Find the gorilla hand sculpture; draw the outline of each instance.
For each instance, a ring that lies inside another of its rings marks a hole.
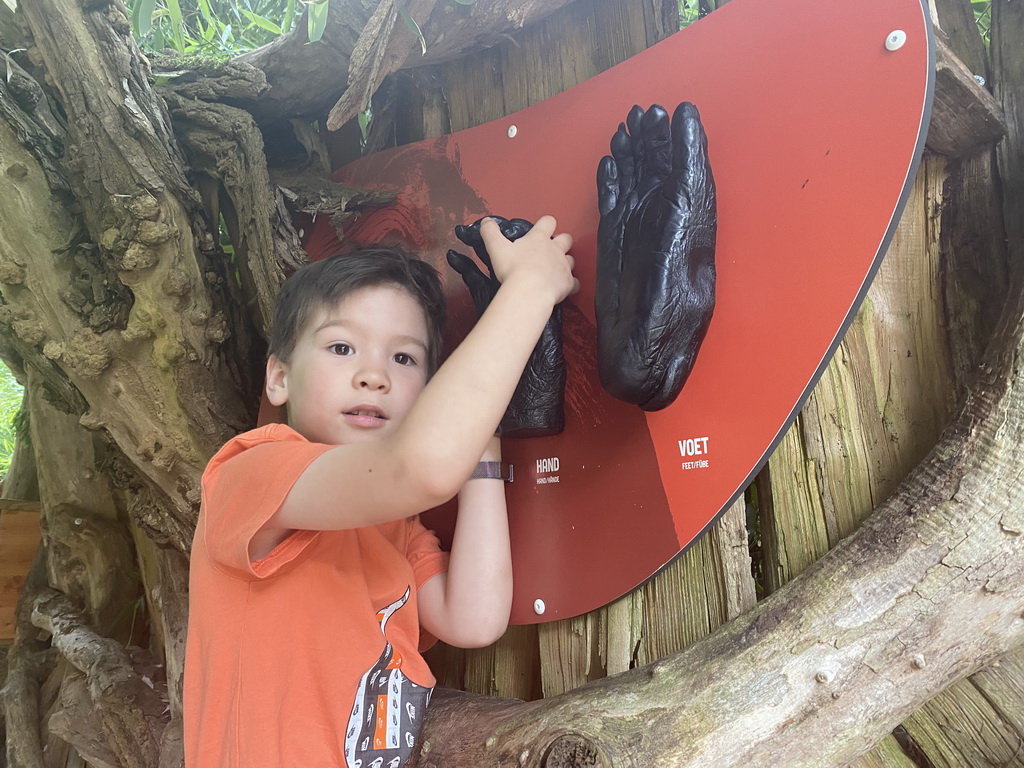
[[[533,351],[498,429],[499,434],[505,437],[536,437],[557,434],[564,430],[564,397],[566,370],[562,347],[562,320],[560,307],[556,306]],[[481,218],[469,226],[455,226],[455,234],[459,240],[473,249],[488,271],[486,276],[470,258],[453,250],[447,252],[447,261],[462,277],[469,290],[478,314],[482,315],[500,287],[480,233]],[[507,219],[493,216],[504,236],[513,241],[525,235],[533,226],[531,222],[521,219]]]
[[[666,110],[655,104],[646,112],[636,105],[611,139],[611,155],[601,159],[596,177],[600,217],[598,229],[595,308],[597,323],[598,365],[602,385],[613,396],[652,412],[668,406],[677,398],[691,370],[708,327],[715,303],[715,248],[717,225],[716,191],[707,155],[707,140],[696,108],[686,101],[677,107],[670,123]]]

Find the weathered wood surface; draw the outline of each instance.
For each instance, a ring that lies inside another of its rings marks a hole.
[[[28,346],[22,355],[38,365],[39,350],[62,369],[89,406],[84,423],[107,430],[125,454],[142,458],[137,468],[165,506],[163,536],[182,550],[187,549],[198,505],[199,468],[226,439],[251,423],[253,408],[242,395],[255,392],[255,373],[242,362],[250,358],[249,338],[234,315],[242,306],[229,298],[234,284],[200,210],[200,196],[185,177],[185,166],[164,104],[151,89],[146,63],[131,40],[126,19],[112,25],[107,9],[61,0],[39,0],[21,7],[36,44],[31,53],[53,79],[67,117],[67,133],[54,138],[76,148],[66,182],[81,207],[81,219],[73,218],[54,200],[53,223],[40,232],[34,229],[42,217],[39,203],[50,199],[49,189],[35,162],[16,159],[26,151],[15,141],[4,141],[4,158],[20,167],[18,183],[4,186],[3,293],[13,337]],[[84,411],[81,401],[69,405],[69,410]],[[26,245],[43,253],[24,252]]]
[[[957,394],[947,347],[943,306],[935,300],[942,294],[938,234],[945,161],[935,158],[923,164],[888,252],[858,314],[794,426],[784,438],[758,483],[764,500],[762,532],[765,542],[766,587],[770,593],[789,581],[855,529],[876,506],[887,498],[904,476],[925,457],[948,420]]]
[[[927,137],[927,146],[930,151],[949,157],[965,155],[993,142],[1002,135],[1004,128],[1002,111],[991,94],[960,59],[956,57],[940,36],[936,39],[937,50],[936,77],[932,117]]]
[[[0,499],[0,642],[14,640],[14,629],[15,609],[28,572],[41,538],[39,523],[39,504],[35,502],[22,502]]]
[[[1001,212],[998,185],[987,181],[994,176],[990,152],[967,159],[960,164],[961,173],[955,180],[963,205],[949,206],[942,221],[955,228],[947,242],[955,248],[949,261],[960,269],[951,275],[946,296],[952,302],[946,316],[957,319],[949,334],[967,329],[965,336],[984,339],[992,324],[992,305],[1000,306],[1006,289],[1007,257],[1018,261],[1024,253],[1024,243],[1020,242],[1023,198],[1019,193],[1021,182],[1022,90],[1017,79],[1024,73],[1024,55],[1018,43],[1024,24],[1024,15],[993,8],[993,23],[999,23],[1001,32],[992,39],[993,66],[989,70],[996,89],[995,94],[1006,123],[1007,139],[997,145],[1000,173],[1004,180]],[[903,724],[907,734],[935,767],[969,765],[1024,765],[1024,734],[1018,713],[1024,712],[1024,687],[1015,672],[1024,658],[1024,651],[1018,649],[978,675],[954,685],[929,702]],[[957,16],[951,8],[945,21],[939,16],[945,30],[952,28],[965,57],[971,58],[978,41],[971,23],[956,33]],[[959,341],[964,368],[958,377],[964,381],[972,375],[978,363],[961,338],[950,339],[954,349]],[[986,694],[986,687],[998,685],[998,699]],[[998,216],[1006,224],[993,224]]]

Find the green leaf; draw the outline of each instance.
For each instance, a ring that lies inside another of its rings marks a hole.
[[[184,52],[186,47],[185,38],[185,27],[183,17],[179,0],[166,0],[168,12],[172,23],[172,32],[175,50],[180,53]]]
[[[364,146],[367,140],[369,127],[372,120],[372,109],[367,109],[359,112],[357,115],[358,124],[360,129],[362,143]]]
[[[307,5],[307,32],[308,42],[312,43],[317,42],[321,39],[325,30],[328,17],[329,0],[320,0],[317,2],[312,2]]]
[[[294,25],[295,21],[296,5],[296,0],[287,0],[284,19],[281,26],[284,31],[290,31]]]
[[[215,17],[211,10],[208,0],[197,0],[198,7],[204,19],[210,22],[214,21]]]
[[[400,15],[407,26],[419,40],[421,47],[421,54],[425,56],[427,48],[425,39],[419,26],[406,9],[402,9]]]
[[[143,37],[147,36],[151,33],[153,25],[153,18],[156,8],[156,4],[155,0],[139,0],[134,10],[133,19],[135,30],[135,34],[139,37]]]
[[[282,29],[271,21],[247,9],[241,9],[242,14],[254,24],[260,28],[278,35],[282,34]]]

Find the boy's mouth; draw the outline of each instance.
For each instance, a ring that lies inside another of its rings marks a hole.
[[[344,416],[348,422],[357,426],[378,426],[387,421],[387,416],[378,408],[374,406],[362,405],[344,412]]]

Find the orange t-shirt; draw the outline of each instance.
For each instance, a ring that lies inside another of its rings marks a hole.
[[[305,467],[332,446],[311,443],[286,425],[273,424],[245,433],[228,442],[210,462],[203,477],[203,501],[192,549],[190,572],[190,610],[184,680],[184,731],[187,768],[392,767],[401,765],[415,747],[424,710],[435,680],[419,653],[421,641],[416,598],[417,589],[448,566],[435,536],[414,517],[382,525],[341,531],[297,531],[261,560],[249,561],[249,541],[278,508]]]

